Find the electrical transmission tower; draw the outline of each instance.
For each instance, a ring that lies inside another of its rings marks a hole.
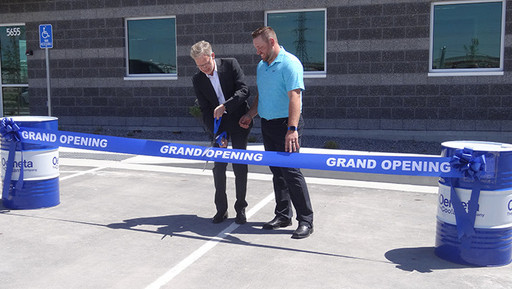
[[[297,55],[296,56],[301,60],[303,64],[309,63],[309,59],[306,46],[305,31],[309,29],[305,27],[305,23],[307,19],[304,12],[300,12],[298,17],[297,20],[298,24],[298,28],[294,30],[297,33],[298,37],[296,41],[294,41]]]

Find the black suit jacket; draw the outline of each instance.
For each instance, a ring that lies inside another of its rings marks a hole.
[[[232,58],[216,58],[217,71],[224,96],[226,100],[224,104],[226,111],[222,118],[218,134],[224,131],[231,134],[244,129],[239,126],[239,120],[249,109],[247,101],[250,94],[248,86],[245,83],[245,77],[241,68],[236,59]],[[194,88],[202,113],[203,123],[213,137],[214,125],[213,113],[214,109],[220,104],[212,84],[207,76],[203,72],[199,71],[193,76],[192,80]]]

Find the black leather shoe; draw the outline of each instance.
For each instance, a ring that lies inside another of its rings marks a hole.
[[[235,219],[235,223],[238,224],[243,224],[247,223],[247,219],[244,211],[240,212],[238,212]]]
[[[288,219],[282,217],[276,216],[274,219],[268,222],[263,225],[263,229],[271,230],[276,229],[280,227],[286,227],[291,225],[292,223],[292,221]]]
[[[301,224],[303,225],[299,225],[298,227],[293,233],[291,237],[291,238],[296,239],[301,239],[309,237],[313,232],[313,227],[311,227],[308,225],[307,225]]]
[[[227,219],[228,217],[228,213],[226,212],[222,213],[224,214],[218,213],[213,217],[212,222],[215,223],[220,223]]]

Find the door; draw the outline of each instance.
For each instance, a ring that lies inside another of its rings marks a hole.
[[[28,74],[26,47],[25,24],[7,24],[9,25],[0,24],[0,112],[1,116],[29,115]]]

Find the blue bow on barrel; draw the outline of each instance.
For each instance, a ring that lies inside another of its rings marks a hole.
[[[1,136],[10,142],[20,142],[21,138],[19,132],[20,128],[19,127],[12,119],[4,118],[3,118],[1,122],[0,131]]]
[[[19,132],[20,128],[12,119],[3,118],[0,125],[0,133],[2,137],[9,143],[9,152],[4,179],[3,182],[2,199],[8,199],[15,157],[17,145],[21,142],[21,137]],[[23,185],[23,166],[20,166],[20,171],[18,181],[14,189],[17,191],[22,189]],[[23,163],[23,154],[21,154],[22,161]]]
[[[454,178],[451,184],[451,198],[456,220],[458,236],[459,240],[461,240],[463,246],[469,246],[471,238],[474,234],[474,228],[476,213],[479,207],[478,201],[479,199],[481,185],[480,178],[485,172],[486,163],[485,156],[481,155],[476,157],[473,156],[474,153],[472,149],[469,148],[457,149],[450,162],[452,168],[460,171],[464,177],[473,180],[473,185],[470,199],[468,203],[468,208],[467,213],[464,208],[460,199],[455,190],[458,179]]]
[[[486,161],[484,155],[477,157],[473,157],[473,150],[469,148],[465,148],[463,149],[458,149],[455,153],[450,162],[451,166],[455,169],[459,170],[465,178],[469,178],[473,180],[479,180],[481,175],[485,172]]]

